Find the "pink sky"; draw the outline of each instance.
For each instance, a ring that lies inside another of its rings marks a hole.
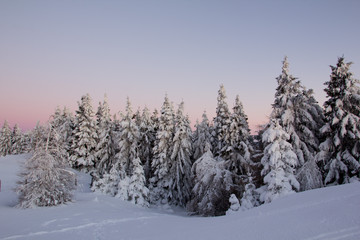
[[[67,106],[74,111],[82,95],[88,93],[92,96],[94,110],[107,92],[113,114],[123,109],[128,95],[134,108],[147,106],[152,110],[161,108],[165,94],[176,104],[183,100],[193,126],[196,119],[201,119],[202,112],[206,110],[210,119],[215,115],[217,92],[221,83],[226,87],[229,107],[232,108],[236,94],[240,95],[252,130],[258,124],[264,124],[271,111],[276,85],[276,77],[281,73],[281,63],[285,55],[289,56],[291,74],[300,79],[305,86],[315,90],[315,96],[321,105],[325,99],[323,83],[329,79],[330,64],[336,64],[337,57],[344,55],[346,60],[355,62],[351,69],[357,77],[360,72],[360,32],[356,30],[360,21],[360,1],[315,1],[274,1],[225,1],[174,1],[55,1],[36,0],[32,1],[0,1],[0,111],[0,121],[8,120],[12,126],[17,122],[23,130],[34,127],[37,121],[46,122],[57,106]]]

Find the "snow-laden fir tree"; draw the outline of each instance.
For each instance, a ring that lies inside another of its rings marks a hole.
[[[23,133],[23,141],[22,145],[23,151],[24,153],[28,153],[31,152],[31,131],[27,131]]]
[[[271,119],[278,119],[278,121],[283,130],[290,135],[289,142],[292,143],[294,149],[293,149],[297,156],[300,156],[300,160],[299,164],[304,164],[303,152],[300,147],[301,140],[297,134],[295,127],[295,113],[299,105],[294,103],[295,99],[301,94],[301,86],[299,81],[289,73],[289,64],[286,56],[283,61],[282,72],[276,79],[278,84],[276,89],[275,98],[273,106],[273,110],[271,114]]]
[[[12,138],[12,148],[11,153],[14,154],[19,154],[24,153],[25,141],[23,134],[21,130],[17,124],[16,123],[13,129]]]
[[[129,181],[126,172],[126,167],[124,163],[120,161],[120,147],[125,145],[123,140],[127,138],[126,133],[124,134],[123,127],[127,124],[130,126],[129,120],[131,123],[132,117],[132,112],[130,104],[129,99],[127,99],[127,106],[126,110],[127,114],[123,114],[122,112],[119,112],[120,119],[117,119],[117,115],[114,115],[113,126],[113,135],[112,139],[114,143],[114,155],[109,164],[109,170],[104,171],[103,176],[97,176],[98,179],[94,179],[92,185],[92,191],[100,190],[99,191],[112,196],[117,196],[123,200],[127,200],[127,192],[128,184],[125,183]],[[124,154],[126,149],[126,145],[122,150]]]
[[[50,123],[52,127],[52,128],[57,129],[62,125],[64,121],[63,118],[61,110],[59,106],[57,106],[54,113],[51,117]]]
[[[300,141],[296,141],[291,144],[298,149],[297,154],[299,162],[296,177],[300,184],[300,191],[304,191],[321,187],[323,186],[322,181],[322,175],[320,170],[316,163],[315,156],[319,150],[320,134],[320,129],[324,122],[323,111],[314,98],[312,89],[306,90],[303,86],[303,91],[295,99],[295,105],[301,106],[295,109],[295,130]]]
[[[62,151],[66,154],[62,157],[65,159],[69,162],[70,146],[72,138],[73,122],[73,118],[69,110],[65,107],[64,107],[63,111],[58,107],[57,107],[54,114],[51,117],[49,123],[53,131],[56,133],[57,137],[57,141],[61,144],[61,147]]]
[[[18,184],[16,191],[19,195],[19,202],[18,207],[23,208],[32,208],[38,206],[53,206],[65,203],[72,200],[72,192],[75,188],[76,179],[75,174],[68,169],[66,160],[61,158],[62,154],[57,145],[56,145],[58,137],[54,136],[54,141],[50,141],[51,134],[51,130],[48,130],[48,137],[46,143],[40,142],[34,152],[33,156],[25,162],[24,170],[20,175],[21,179]]]
[[[120,177],[118,187],[118,192],[116,196],[120,198],[142,206],[148,206],[149,196],[149,191],[146,185],[144,170],[139,157],[139,146],[140,134],[138,126],[136,123],[136,118],[133,116],[130,102],[127,98],[127,103],[126,114],[121,123],[122,130],[120,134],[119,143],[119,153],[115,157],[115,165],[119,169]]]
[[[240,208],[240,204],[238,199],[235,194],[231,194],[229,200],[230,205],[229,209],[226,213],[226,215],[229,215],[233,213],[238,211]]]
[[[133,159],[133,171],[129,181],[128,188],[128,200],[134,204],[147,207],[149,206],[149,190],[146,186],[146,182],[144,170],[142,165],[141,162],[140,158],[137,158]]]
[[[71,153],[70,160],[73,167],[82,170],[80,171],[91,172],[94,168],[96,159],[95,155],[95,151],[98,137],[96,127],[96,122],[94,118],[94,112],[91,103],[91,98],[89,94],[87,94],[81,97],[81,102],[78,102],[78,109],[75,116],[75,127],[73,131],[73,140],[71,148]]]
[[[71,145],[72,145],[73,135],[72,135],[74,128],[75,123],[74,125],[75,120],[73,115],[71,111],[66,107],[64,107],[62,115],[63,117],[63,123],[61,127],[60,125],[59,133],[63,138],[67,146],[67,149],[70,149]]]
[[[325,184],[337,184],[348,183],[351,177],[355,176],[359,177],[360,165],[359,161],[360,155],[360,94],[359,81],[353,78],[352,74],[349,70],[352,63],[346,63],[343,57],[339,58],[336,66],[330,66],[332,71],[330,77],[330,81],[325,83],[326,87],[325,90],[328,100],[324,103],[325,113],[325,118],[326,122],[321,131],[324,135],[325,140],[320,144],[320,151],[317,156],[317,161],[323,165],[326,173],[325,178]]]
[[[103,176],[93,181],[91,189],[94,191],[98,191],[111,196],[115,196],[118,194],[119,188],[118,190],[120,179],[120,173],[118,169],[116,169],[113,165],[109,172],[103,174]]]
[[[105,95],[103,103],[99,102],[98,110],[96,114],[97,122],[97,130],[98,140],[95,153],[96,161],[96,173],[98,177],[101,177],[105,172],[109,172],[111,165],[111,158],[114,156],[115,152],[113,140],[112,124],[110,110],[106,95]]]
[[[250,182],[245,185],[245,191],[240,201],[240,209],[244,211],[260,205],[259,199],[260,197],[255,185],[254,184],[252,181],[252,177],[250,175],[248,178]]]
[[[138,107],[138,108],[134,114],[133,117],[134,120],[136,125],[139,127],[141,123],[141,119],[142,115],[140,109],[140,107]]]
[[[12,132],[10,127],[7,121],[5,120],[0,133],[0,156],[5,156],[11,154],[12,148]]]
[[[237,175],[246,175],[250,172],[250,168],[252,164],[251,158],[250,156],[252,149],[250,142],[250,132],[247,120],[247,117],[243,109],[243,105],[240,101],[238,94],[236,97],[235,104],[230,120],[231,120],[230,125],[228,131],[226,142],[227,148],[224,157],[228,162],[228,170]]]
[[[172,165],[171,155],[173,150],[172,142],[174,134],[174,111],[172,105],[169,101],[168,97],[166,96],[161,110],[161,114],[159,118],[158,129],[156,136],[155,145],[153,149],[154,157],[153,157],[151,165],[153,176],[150,180],[150,199],[151,203],[158,204],[167,204],[172,201],[171,191],[171,187],[173,179],[170,172]]]
[[[129,98],[127,98],[127,103],[125,115],[121,121],[121,130],[118,141],[118,146],[119,152],[115,155],[113,168],[115,168],[120,176],[118,180],[119,182],[117,187],[118,191],[117,196],[118,197],[124,200],[128,200],[129,198],[127,191],[121,191],[128,187],[129,178],[132,174],[134,170],[133,162],[138,158],[138,143],[140,135],[139,130],[133,118],[133,114]],[[115,174],[115,171],[111,172]]]
[[[319,181],[321,175],[319,170],[314,163],[314,157],[318,149],[319,142],[318,138],[319,138],[318,130],[323,122],[323,117],[321,109],[312,95],[313,94],[312,90],[306,90],[297,79],[289,73],[289,65],[286,57],[285,57],[282,68],[282,72],[277,78],[278,86],[276,90],[275,99],[273,106],[273,110],[271,114],[271,119],[278,119],[280,125],[289,136],[288,142],[292,145],[293,150],[298,158],[298,163],[296,169],[299,173],[298,178],[302,187],[301,190],[308,190],[310,187],[317,188],[322,186]],[[307,171],[310,166],[315,168],[311,172]]]
[[[279,197],[286,195],[295,191],[299,190],[299,184],[295,176],[295,168],[298,163],[297,157],[292,149],[292,145],[287,141],[290,137],[281,126],[278,119],[271,119],[270,125],[263,134],[262,141],[267,144],[264,150],[264,155],[261,160],[263,167],[261,174],[264,178],[265,185],[261,194],[260,199],[263,202],[268,203]]]
[[[30,134],[31,138],[31,151],[35,151],[37,147],[41,144],[45,144],[43,143],[46,142],[46,136],[47,136],[46,132],[46,128],[42,125],[41,125],[39,121],[38,121],[34,129],[32,129]]]
[[[199,159],[198,155],[200,154],[196,154],[194,153],[198,150],[195,149],[195,143],[199,142],[198,141],[199,134],[200,130],[199,128],[200,124],[198,119],[197,119],[194,126],[195,130],[193,131],[192,138],[191,137],[193,144],[193,149],[192,160],[194,160],[194,159],[196,155]]]
[[[159,113],[157,109],[155,109],[152,114],[150,118],[151,118],[151,121],[153,125],[154,130],[155,134],[158,130],[159,128]]]
[[[201,123],[196,124],[196,129],[194,133],[193,140],[193,160],[195,161],[201,157],[205,152],[206,146],[210,146],[208,145],[211,144],[211,132],[208,118],[206,113],[205,110],[202,116],[202,120]]]
[[[141,159],[144,170],[146,180],[148,184],[148,182],[152,175],[151,170],[151,161],[153,157],[153,149],[155,142],[156,137],[155,126],[152,118],[150,115],[149,109],[146,106],[143,110],[142,115],[140,120],[139,131],[140,129],[139,150],[139,158]]]
[[[106,94],[102,104],[100,101],[96,115],[97,123],[97,130],[98,140],[95,152],[96,161],[95,166],[95,170],[91,173],[92,179],[92,190],[95,191],[99,189],[99,188],[103,188],[104,180],[103,178],[105,174],[108,174],[112,166],[112,161],[115,154],[115,144],[114,140],[115,134],[113,130],[113,125],[111,119],[110,113],[110,109],[108,104]]]
[[[226,94],[225,89],[223,85],[221,85],[219,90],[218,93],[217,101],[216,116],[213,121],[214,123],[214,133],[215,135],[213,145],[214,156],[216,157],[220,156],[221,157],[226,156],[227,145],[226,142],[228,131],[230,124],[230,114],[231,116],[226,99]]]
[[[106,193],[111,194],[123,200],[129,201],[144,206],[148,206],[148,196],[149,192],[146,186],[146,184],[143,167],[139,156],[139,139],[140,135],[138,127],[135,122],[132,111],[129,99],[127,99],[127,106],[125,115],[120,123],[121,125],[121,131],[118,140],[118,146],[119,152],[115,155],[113,165],[108,174],[105,174],[103,178],[100,182],[100,190]]]
[[[72,114],[68,108],[64,107],[62,111],[61,111],[59,107],[57,107],[54,114],[51,117],[50,123],[52,127],[59,135],[64,148],[68,153],[68,155],[72,155],[71,150],[72,141],[73,137],[72,134],[74,127],[74,118]]]
[[[186,207],[188,212],[192,214],[196,214],[204,216],[215,216],[224,215],[229,208],[230,207],[229,198],[231,194],[233,185],[232,178],[232,174],[224,167],[224,161],[220,161],[216,160],[210,150],[211,146],[208,146],[206,151],[201,158],[198,159],[193,165],[191,170],[193,179],[194,186],[192,190],[192,196]]]
[[[125,115],[120,123],[121,125],[121,131],[118,140],[118,147],[119,151],[116,155],[114,160],[120,169],[122,174],[129,176],[133,173],[133,160],[138,157],[138,145],[140,134],[138,127],[135,122],[135,119],[133,119],[133,114],[129,98],[127,98],[127,102],[126,111]]]
[[[175,133],[172,144],[173,145],[171,157],[172,167],[171,165],[170,174],[172,179],[171,190],[171,204],[183,206],[185,207],[190,198],[192,186],[191,177],[191,169],[192,161],[191,163],[192,143],[191,139],[192,133],[189,121],[187,116],[184,116],[184,102],[180,102],[176,116],[175,125]]]

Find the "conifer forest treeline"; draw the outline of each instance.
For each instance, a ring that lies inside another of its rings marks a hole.
[[[360,94],[359,81],[355,79],[350,71],[351,62],[347,63],[343,57],[339,58],[337,64],[331,67],[330,80],[324,84],[327,99],[323,107],[319,106],[311,91],[289,73],[288,59],[284,58],[281,74],[276,79],[278,83],[269,121],[255,136],[250,134],[247,117],[238,95],[233,108],[229,110],[224,85],[220,86],[217,99],[216,116],[210,121],[205,111],[192,132],[188,116],[184,115],[184,101],[175,110],[172,102],[165,96],[160,112],[146,109],[134,111],[128,98],[125,111],[112,117],[106,96],[94,111],[90,94],[82,96],[74,116],[66,107],[62,110],[58,107],[45,126],[38,125],[31,131],[23,133],[16,124],[12,130],[5,120],[0,135],[0,155],[33,153],[24,166],[16,190],[19,195],[19,207],[50,206],[71,201],[76,182],[75,170],[90,173],[92,178],[91,189],[142,206],[181,206],[191,214],[206,216],[224,215],[228,211],[245,210],[273,200],[286,194],[359,180],[360,164]]]

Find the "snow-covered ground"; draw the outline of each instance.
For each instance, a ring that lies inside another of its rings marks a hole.
[[[89,175],[79,174],[79,186],[73,203],[56,207],[29,209],[18,209],[14,207],[17,203],[17,196],[12,189],[16,186],[17,174],[20,170],[20,165],[28,155],[0,157],[0,178],[2,182],[2,188],[0,194],[0,239],[124,239],[247,239],[282,239],[286,240],[297,239],[317,240],[342,239],[360,239],[360,182],[339,186],[325,188],[301,193],[293,194],[270,203],[244,212],[236,212],[228,216],[204,218],[200,217],[190,217],[180,210],[164,210],[151,208],[149,209],[138,207],[118,199],[93,193],[89,189]]]

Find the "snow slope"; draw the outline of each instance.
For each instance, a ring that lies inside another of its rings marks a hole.
[[[317,240],[328,239],[360,239],[360,182],[293,194],[253,209],[243,212],[236,212],[228,216],[207,218],[195,217],[189,217],[184,212],[177,210],[172,212],[159,209],[138,207],[118,199],[93,193],[89,189],[88,184],[90,180],[89,175],[79,174],[79,187],[75,195],[75,201],[69,204],[51,208],[21,209],[14,208],[17,202],[17,196],[11,189],[15,187],[20,165],[28,155],[0,157],[0,178],[2,182],[2,188],[0,194],[0,239],[161,239],[273,239],[282,239],[286,240],[297,239]]]

